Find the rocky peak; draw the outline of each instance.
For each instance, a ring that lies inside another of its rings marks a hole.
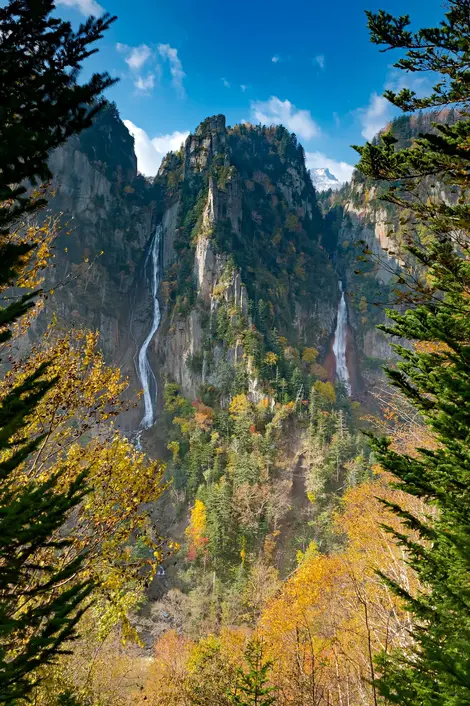
[[[190,172],[201,173],[210,165],[214,157],[225,152],[226,146],[226,133],[225,116],[221,115],[217,115],[208,118],[199,125],[194,134],[192,134],[187,138],[184,149],[185,150],[184,177],[186,177]]]
[[[91,165],[103,173],[111,181],[118,179],[124,184],[131,182],[137,175],[137,161],[134,150],[134,140],[120,118],[116,105],[108,102],[105,107],[97,114],[91,127],[77,137],[75,141],[80,150],[88,159]]]

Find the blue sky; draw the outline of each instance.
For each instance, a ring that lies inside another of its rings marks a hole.
[[[394,14],[410,13],[415,26],[434,26],[442,17],[442,0],[283,0],[241,0],[229,3],[210,0],[99,0],[56,0],[58,13],[75,24],[91,13],[96,14],[105,9],[119,18],[100,43],[100,53],[88,60],[88,70],[107,70],[122,80],[106,94],[116,102],[122,117],[135,137],[139,169],[149,175],[155,173],[163,154],[178,147],[187,132],[193,130],[208,114],[225,113],[229,125],[243,121],[284,124],[298,136],[306,151],[308,166],[329,167],[341,181],[348,177],[356,154],[349,145],[362,143],[384,125],[394,113],[381,95],[385,87],[410,86],[424,93],[430,86],[429,78],[402,74],[392,69],[393,53],[382,54],[369,41],[363,9],[383,8]]]

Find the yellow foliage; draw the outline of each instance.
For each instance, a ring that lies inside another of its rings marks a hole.
[[[175,441],[171,441],[167,446],[167,449],[171,452],[173,457],[173,461],[176,461],[179,455],[180,450],[180,446],[179,442],[174,440]]]
[[[332,404],[334,404],[336,400],[336,394],[333,385],[329,382],[323,382],[319,380],[315,382],[314,387],[321,397],[322,397],[327,401]]]
[[[267,397],[263,397],[259,402],[257,406],[258,407],[260,411],[264,412],[268,409],[269,405],[269,398]]]
[[[336,706],[346,703],[371,705],[375,702],[371,686],[373,655],[385,646],[389,649],[401,648],[408,643],[407,617],[398,600],[376,575],[377,568],[400,582],[404,581],[412,592],[417,590],[416,577],[404,561],[401,548],[394,542],[381,526],[395,521],[375,496],[380,496],[408,507],[413,503],[413,512],[420,512],[419,502],[391,489],[383,475],[379,479],[347,491],[343,499],[341,512],[335,516],[336,529],[347,538],[346,547],[339,553],[329,556],[319,554],[314,543],[304,554],[299,553],[300,566],[264,610],[259,623],[259,629],[270,658],[274,661],[272,680],[283,694],[286,703],[304,703],[313,686],[326,703]],[[304,677],[300,680],[294,676],[300,672]]]
[[[185,531],[185,533],[190,542],[190,553],[192,548],[197,555],[203,550],[205,549],[208,540],[206,534],[207,517],[205,504],[201,500],[196,499],[190,514],[190,522]]]
[[[240,556],[242,565],[246,564],[245,563],[246,555],[246,539],[244,535],[242,538],[242,547],[240,551]]]
[[[127,610],[141,597],[145,580],[144,568],[154,572],[161,560],[162,543],[150,526],[144,504],[159,499],[165,488],[163,478],[164,466],[158,462],[151,462],[114,428],[111,420],[127,407],[121,396],[128,383],[122,379],[118,369],[106,366],[98,347],[98,334],[89,332],[73,331],[57,339],[49,332],[42,347],[34,349],[25,363],[15,363],[0,383],[0,400],[34,371],[42,371],[41,379],[56,382],[39,402],[23,433],[31,439],[43,437],[37,449],[18,469],[12,481],[19,485],[33,478],[44,481],[56,474],[60,475],[58,489],[62,491],[70,487],[83,472],[87,472],[87,480],[91,491],[85,498],[79,512],[74,513],[67,528],[61,531],[73,540],[68,552],[69,558],[83,554],[85,558],[77,580],[90,577],[100,584],[99,595],[102,622],[109,627],[118,619],[125,619]],[[39,561],[60,562],[60,554],[49,554],[34,558]],[[5,452],[0,459],[5,462],[7,456]]]
[[[187,695],[188,663],[194,644],[191,640],[181,635],[175,630],[169,630],[155,643],[155,654],[153,662],[150,666],[147,680],[142,691],[136,697],[135,706],[179,706],[187,702]]]
[[[237,419],[246,415],[252,410],[252,405],[248,397],[244,394],[241,394],[234,396],[230,403],[229,408],[230,415],[233,419]]]
[[[264,363],[270,366],[274,366],[277,362],[278,360],[278,356],[273,352],[267,352],[264,358]]]
[[[285,356],[287,360],[297,360],[301,357],[300,356],[298,349],[293,346],[287,346],[284,351]]]
[[[318,356],[318,352],[315,348],[311,347],[307,347],[303,349],[302,356],[302,361],[306,362],[307,363],[315,363],[316,360]]]

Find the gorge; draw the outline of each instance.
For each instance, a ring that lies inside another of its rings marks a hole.
[[[23,706],[470,706],[470,603],[470,443],[470,123],[468,119],[470,32],[470,0],[451,0],[438,27],[413,30],[410,17],[366,10],[369,39],[387,56],[374,62],[362,45],[356,7],[344,2],[333,21],[316,6],[308,23],[303,8],[231,8],[189,7],[119,3],[124,23],[93,0],[8,0],[0,10],[0,54],[3,74],[0,131],[0,363],[0,703]],[[99,61],[93,44],[107,36]],[[400,50],[392,68],[387,51]],[[91,16],[76,25],[75,12]]]
[[[266,561],[283,578],[295,569],[297,556],[315,544],[324,552],[334,545],[331,520],[345,490],[371,476],[371,463],[359,420],[372,406],[367,392],[382,375],[380,366],[390,355],[388,344],[375,327],[385,314],[370,303],[388,292],[380,267],[367,264],[361,277],[356,277],[358,245],[363,241],[377,250],[384,216],[369,205],[359,177],[339,190],[316,193],[306,167],[303,148],[285,128],[242,125],[227,128],[223,115],[207,118],[175,153],[166,155],[154,180],[138,175],[132,141],[112,104],[97,116],[94,126],[51,156],[55,192],[50,211],[73,226],[58,238],[57,263],[49,284],[56,289],[45,314],[54,314],[60,327],[97,330],[105,359],[129,378],[129,394],[143,393],[136,404],[118,418],[117,424],[142,450],[164,461],[171,490],[152,511],[159,527],[183,546],[151,587],[152,600],[165,601],[169,590],[193,597],[202,612],[193,618],[200,628],[207,613],[235,610],[229,600],[243,567]],[[166,608],[155,608],[162,631],[169,628]],[[194,529],[196,510],[202,512],[204,528],[201,538]],[[65,283],[74,276],[73,289]],[[211,570],[211,588],[205,584]]]

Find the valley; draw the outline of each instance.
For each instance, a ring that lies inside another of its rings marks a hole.
[[[67,203],[61,218],[70,223],[66,256],[60,256],[63,235],[59,239],[57,272],[80,271],[84,256],[94,264],[70,286],[57,287],[48,307],[62,324],[96,329],[107,363],[118,366],[129,379],[131,392],[143,391],[136,406],[118,417],[117,424],[138,448],[165,461],[170,489],[152,511],[158,529],[182,545],[165,568],[165,578],[155,577],[151,591],[154,601],[175,590],[197,602],[192,631],[217,630],[221,620],[231,623],[242,608],[245,583],[260,564],[282,580],[296,570],[296,556],[314,546],[328,552],[339,544],[330,523],[345,491],[373,476],[366,441],[361,435],[362,420],[376,405],[367,392],[373,381],[383,380],[379,365],[390,359],[390,351],[374,327],[384,314],[384,302],[378,314],[368,301],[375,291],[387,292],[379,267],[370,267],[361,279],[354,275],[357,248],[366,228],[369,241],[378,238],[366,206],[350,226],[349,184],[334,196],[337,201],[325,215],[304,163],[303,149],[283,127],[226,126],[223,115],[207,118],[176,152],[166,156],[154,181],[137,175],[132,148],[114,106],[108,106],[89,131],[53,156],[56,192],[50,207],[55,214]],[[335,223],[328,217],[335,209],[345,213]],[[69,164],[80,164],[80,171],[68,169]]]
[[[469,0],[450,0],[439,26],[413,31],[409,15],[365,12],[376,61],[360,43],[355,3],[339,3],[332,23],[325,22],[319,5],[309,23],[295,9],[230,8],[229,22],[220,8],[186,7],[183,0],[156,9],[144,0],[123,7],[124,24],[92,0],[9,0],[0,7],[0,295],[0,704],[19,706],[470,706],[469,510],[470,340]],[[392,66],[381,55],[390,49],[401,53]],[[117,71],[96,73],[103,59]],[[99,60],[93,45],[107,35]]]

